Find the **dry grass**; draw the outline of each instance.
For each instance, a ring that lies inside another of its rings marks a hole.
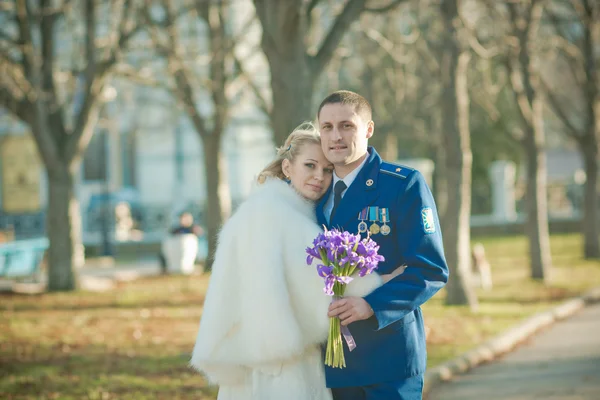
[[[117,290],[101,293],[82,292],[65,294],[21,295],[0,295],[0,399],[215,399],[216,389],[208,386],[201,376],[188,368],[187,363],[196,333],[208,277],[156,277],[120,284]],[[429,328],[428,345],[430,365],[436,365],[479,344],[528,316],[600,283],[600,261],[582,261],[580,237],[576,235],[553,236],[554,283],[548,287],[528,279],[526,260],[526,240],[521,237],[482,240],[493,268],[494,288],[490,293],[480,292],[480,311],[474,315],[464,307],[443,306],[444,293],[440,293],[424,307],[426,323]]]
[[[207,285],[207,277],[157,277],[121,284],[118,290],[101,293],[47,294],[34,296],[12,295],[1,295],[0,342],[0,398],[16,399],[214,399],[216,389],[208,387],[202,377],[188,368],[187,363],[202,310],[203,295]]]

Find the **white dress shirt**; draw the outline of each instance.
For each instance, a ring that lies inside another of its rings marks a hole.
[[[343,198],[348,189],[353,182],[356,178],[360,171],[366,163],[369,155],[367,154],[361,164],[351,172],[344,178],[339,178],[334,171],[333,176],[332,188],[333,188],[338,181],[342,180],[346,184],[346,188],[341,194],[342,198]],[[331,191],[330,195],[325,204],[324,209],[324,214],[328,222],[330,218],[334,203],[334,192],[332,189]]]

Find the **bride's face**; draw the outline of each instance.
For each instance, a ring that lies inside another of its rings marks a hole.
[[[315,201],[321,198],[325,193],[331,183],[333,171],[333,164],[326,159],[319,144],[304,144],[292,163],[287,160],[283,160],[283,171],[290,180],[293,187],[304,197],[309,200]]]

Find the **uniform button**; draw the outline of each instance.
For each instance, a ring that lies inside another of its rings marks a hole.
[[[367,187],[368,186],[372,186],[374,182],[373,181],[372,179],[368,179],[366,182]]]

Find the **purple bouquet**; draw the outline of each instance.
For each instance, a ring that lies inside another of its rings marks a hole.
[[[384,260],[384,256],[378,255],[379,245],[369,237],[362,240],[360,234],[354,235],[346,231],[342,232],[337,229],[333,229],[320,234],[313,240],[313,246],[306,249],[307,255],[307,264],[311,265],[314,259],[322,260],[317,266],[318,274],[324,278],[325,284],[324,290],[326,294],[335,298],[343,297],[346,285],[354,279],[355,274],[362,277],[373,272],[377,267],[379,262]],[[339,318],[333,316],[330,320],[330,325],[325,358],[325,364],[332,367],[341,368],[346,366],[344,356],[342,338],[343,333],[351,351],[355,346],[352,338],[346,326],[342,328]]]

